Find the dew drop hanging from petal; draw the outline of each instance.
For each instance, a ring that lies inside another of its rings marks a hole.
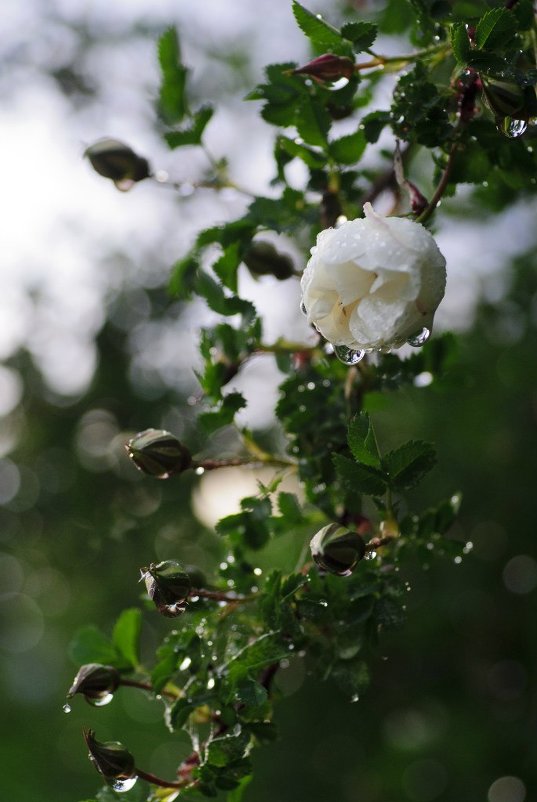
[[[338,359],[344,364],[350,366],[358,364],[364,357],[366,352],[363,350],[353,350],[344,345],[337,345],[333,348]]]
[[[407,341],[408,344],[413,347],[420,347],[424,345],[428,340],[430,338],[431,332],[427,327],[423,327],[421,331],[414,335],[410,337]]]

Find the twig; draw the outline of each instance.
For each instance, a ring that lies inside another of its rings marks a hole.
[[[133,680],[125,679],[121,678],[119,683],[121,686],[125,686],[138,688],[150,692],[154,692],[153,686],[149,683]],[[178,699],[178,695],[177,693],[161,690],[159,693],[162,695],[174,700]]]

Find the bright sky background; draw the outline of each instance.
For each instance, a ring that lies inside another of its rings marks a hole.
[[[133,0],[111,3],[105,0],[4,0],[0,20],[0,58],[5,66],[0,79],[3,203],[1,234],[0,360],[7,358],[22,345],[27,345],[54,391],[74,398],[87,387],[95,366],[94,336],[102,323],[104,302],[122,287],[157,283],[173,262],[184,253],[196,230],[240,214],[245,200],[230,190],[217,196],[205,190],[181,200],[173,191],[144,182],[125,195],[94,173],[81,156],[86,145],[105,135],[123,139],[178,181],[193,180],[206,165],[204,155],[191,148],[169,153],[153,129],[153,102],[159,84],[154,42],[160,30],[177,23],[183,35],[185,61],[192,67],[192,81],[208,100],[217,103],[223,91],[228,95],[207,130],[207,144],[216,156],[229,155],[235,180],[256,192],[269,193],[268,181],[272,173],[271,149],[274,130],[258,120],[256,104],[240,104],[244,86],[231,96],[232,87],[217,55],[232,50],[249,52],[255,81],[266,63],[307,58],[307,42],[293,21],[290,0],[235,0],[231,5],[217,0]],[[494,297],[502,291],[501,269],[507,257],[534,243],[534,208],[524,205],[480,226],[438,216],[438,242],[448,261],[448,293],[437,315],[437,328],[468,326],[475,297],[483,288]],[[132,346],[141,371],[155,362],[168,381],[194,389],[192,368],[196,358],[195,331],[208,314],[196,304],[176,328],[132,323]],[[265,315],[267,341],[281,334],[294,338],[311,336],[298,310],[298,282],[286,282],[285,288],[268,278],[256,284],[244,271],[241,291],[253,298]],[[98,91],[87,104],[70,104],[43,66],[61,68],[74,60]],[[272,388],[278,380],[270,358],[254,361],[234,384],[248,395],[259,378]],[[11,411],[22,389],[17,376],[5,368],[0,371],[0,415]],[[263,424],[271,413],[273,397],[269,391],[245,416],[249,423]],[[86,27],[94,41],[81,51],[76,26]],[[330,11],[332,3],[311,2],[312,10]],[[271,8],[258,26],[261,7]]]

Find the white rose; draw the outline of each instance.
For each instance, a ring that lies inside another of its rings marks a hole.
[[[319,234],[301,280],[303,308],[309,320],[332,345],[361,351],[397,348],[410,338],[422,336],[424,342],[432,328],[434,314],[444,294],[446,279],[445,260],[431,235],[421,224],[403,218],[379,216],[367,202],[364,207],[365,218],[344,222],[340,227],[328,229]]]

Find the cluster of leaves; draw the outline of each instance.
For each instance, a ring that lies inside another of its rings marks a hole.
[[[424,147],[433,151],[438,185],[445,193],[461,182],[481,182],[497,166],[498,181],[529,190],[535,156],[522,140],[513,142],[497,131],[499,97],[511,93],[521,100],[515,111],[525,123],[534,112],[535,61],[530,46],[530,3],[522,0],[509,9],[476,2],[452,4],[414,0],[411,12],[397,14],[391,2],[380,20],[380,30],[388,30],[391,12],[400,29],[413,24],[413,39],[423,46],[416,54],[386,58],[371,51],[379,29],[372,21],[352,21],[338,29],[293,1],[294,15],[317,57],[331,56],[331,68],[345,72],[341,84],[318,73],[326,59],[300,67],[293,62],[268,66],[265,81],[247,97],[262,102],[261,117],[279,129],[275,142],[274,197],[253,197],[241,218],[200,232],[190,252],[173,266],[169,292],[184,301],[197,294],[224,320],[201,331],[200,349],[204,365],[198,377],[206,405],[198,420],[206,435],[234,423],[235,413],[246,404],[243,395],[226,387],[254,353],[272,353],[284,377],[275,414],[286,439],[286,453],[268,454],[248,431],[239,432],[245,456],[297,472],[305,492],[305,502],[279,489],[280,477],[242,501],[240,512],[221,519],[216,528],[228,552],[213,580],[192,591],[179,626],[164,638],[152,666],[142,666],[139,659],[140,613],[130,609],[121,616],[110,639],[93,627],[85,627],[74,640],[71,653],[76,662],[109,665],[120,671],[124,685],[137,685],[165,700],[165,720],[170,730],[184,729],[192,740],[192,755],[178,767],[179,781],[157,781],[173,795],[179,786],[185,798],[228,792],[228,802],[240,801],[252,771],[250,750],[276,737],[271,709],[278,696],[278,673],[300,660],[321,678],[333,680],[349,698],[356,698],[367,686],[383,631],[403,622],[405,586],[399,570],[407,554],[452,553],[457,546],[444,538],[454,519],[460,498],[454,494],[433,509],[413,513],[407,494],[434,466],[436,456],[430,444],[414,439],[382,454],[366,409],[375,396],[427,376],[427,384],[449,373],[455,355],[452,337],[433,340],[406,361],[390,353],[350,369],[319,342],[311,347],[281,340],[267,345],[256,308],[239,295],[239,266],[244,265],[256,278],[269,274],[281,281],[294,281],[299,271],[290,258],[261,236],[266,231],[290,237],[306,251],[321,228],[334,224],[340,214],[355,218],[363,201],[396,184],[391,164],[374,172],[361,159],[387,126],[408,144],[407,156]],[[177,33],[170,29],[158,44],[162,78],[159,106],[166,141],[171,148],[201,144],[213,111],[208,106],[191,113]],[[334,522],[360,532],[366,557],[349,577],[328,575],[309,560],[308,542],[318,529]],[[361,115],[385,73],[415,65],[396,82],[391,108]],[[308,168],[304,189],[289,186],[286,167],[297,158]],[[217,162],[212,186],[231,186],[225,162]],[[484,92],[488,111],[477,103]]]

